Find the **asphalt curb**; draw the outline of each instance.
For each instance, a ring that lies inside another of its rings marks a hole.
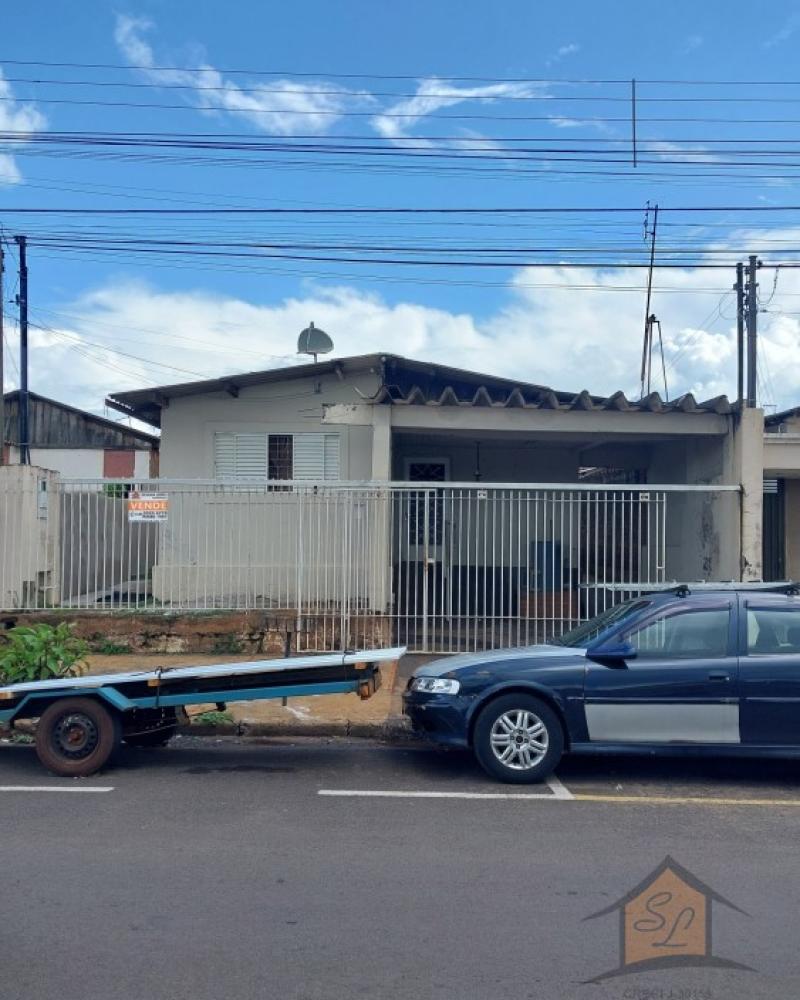
[[[401,718],[391,718],[381,722],[370,722],[343,720],[334,722],[280,723],[252,723],[246,722],[214,724],[192,724],[179,726],[176,733],[185,736],[219,737],[223,736],[256,737],[354,737],[380,740],[389,742],[408,741],[417,739],[411,727]],[[33,720],[24,719],[15,724],[12,728],[0,727],[0,734],[7,735],[17,732],[34,735],[36,727]]]
[[[274,723],[254,723],[244,722],[215,725],[193,724],[178,727],[178,733],[183,735],[204,736],[220,736],[289,737],[316,736],[320,737],[343,736],[397,741],[415,739],[415,735],[408,724],[401,719],[390,719],[382,722],[369,722],[345,720],[334,722],[310,722],[298,724]]]

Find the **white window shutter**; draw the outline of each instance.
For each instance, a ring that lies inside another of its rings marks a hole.
[[[313,481],[335,480],[339,478],[339,434],[302,433],[294,436],[294,478],[298,480]]]
[[[302,433],[294,436],[294,478],[298,480],[323,480],[324,473],[323,435],[314,433]]]
[[[222,432],[214,434],[214,469],[216,478],[234,478],[265,479],[267,475],[267,437],[265,433],[234,433]]]
[[[236,433],[236,476],[242,478],[263,479],[267,478],[267,435],[263,433]]]
[[[328,480],[340,480],[340,437],[338,433],[329,433],[324,435],[323,479]]]
[[[219,479],[268,479],[268,435],[264,433],[247,433],[219,432],[214,434],[214,476]],[[293,436],[293,478],[297,480],[313,481],[340,480],[340,435],[336,433],[300,433]]]
[[[235,466],[235,435],[231,433],[214,433],[214,476],[218,479],[227,479],[232,478],[236,475]]]

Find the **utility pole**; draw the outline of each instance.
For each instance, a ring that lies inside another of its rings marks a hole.
[[[744,340],[744,268],[742,263],[736,263],[736,281],[734,288],[736,295],[737,335],[737,401],[740,407],[744,404],[744,367],[745,363]]]
[[[747,271],[746,302],[747,387],[746,404],[747,408],[755,408],[757,404],[757,286],[756,275],[759,264],[756,255],[750,255]]]
[[[19,249],[19,292],[17,299],[19,309],[20,367],[19,420],[18,419],[19,437],[20,465],[30,465],[28,434],[28,406],[29,402],[28,391],[28,274],[26,254],[26,236],[16,236],[15,240]]]
[[[655,318],[650,312],[654,266],[658,213],[658,205],[656,204],[653,211],[653,222],[651,231],[647,227],[647,214],[645,218],[645,239],[649,236],[651,240],[646,300],[644,331],[644,339],[641,370],[641,397],[644,398],[646,386],[648,395],[651,387],[652,348],[652,335]]]
[[[3,277],[4,271],[4,252],[2,243],[0,240],[0,466],[4,465],[5,443],[5,415],[4,392],[4,289]]]

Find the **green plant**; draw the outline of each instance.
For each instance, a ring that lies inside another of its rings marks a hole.
[[[34,736],[26,732],[19,732],[13,731],[8,738],[8,743],[15,745],[32,745],[35,741]]]
[[[32,626],[18,626],[5,633],[5,644],[0,645],[0,677],[6,683],[14,683],[49,679],[55,677],[80,675],[86,670],[85,658],[89,650],[88,644],[83,640],[74,636],[72,628],[68,623],[63,622],[55,627],[43,624]]]
[[[233,717],[229,711],[208,710],[191,717],[191,724],[196,725],[218,726],[233,723]]]
[[[211,653],[218,654],[235,654],[243,651],[243,643],[233,633],[216,636]]]
[[[103,486],[103,492],[109,499],[123,499],[127,498],[134,484],[122,483],[108,483]]]
[[[103,655],[114,655],[127,654],[131,653],[131,649],[129,645],[116,643],[110,640],[106,640],[97,646],[97,652]]]

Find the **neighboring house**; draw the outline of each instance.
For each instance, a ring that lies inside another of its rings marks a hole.
[[[800,580],[800,406],[767,416],[765,420],[764,453],[764,574],[766,578],[778,579],[786,577]]]
[[[66,478],[86,479],[105,478],[148,478],[158,475],[159,436],[136,430],[61,402],[29,392],[29,459],[31,465],[56,471]],[[19,464],[19,390],[5,394],[5,433],[3,437],[4,461],[8,464]]]

